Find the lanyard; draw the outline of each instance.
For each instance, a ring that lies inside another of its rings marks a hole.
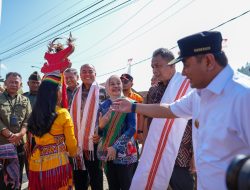
[[[14,109],[16,105],[17,99],[17,98],[16,96],[14,105],[12,105],[12,101],[10,101],[10,99],[6,96],[8,95],[4,94],[7,100],[8,101],[11,108],[11,113],[14,114]]]

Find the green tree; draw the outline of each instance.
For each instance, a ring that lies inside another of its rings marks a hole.
[[[250,64],[248,61],[245,67],[242,66],[241,68],[237,69],[238,71],[249,76],[250,76]]]

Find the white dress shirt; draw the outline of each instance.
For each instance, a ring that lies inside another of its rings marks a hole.
[[[192,118],[193,120],[193,142],[195,161],[197,171],[198,185],[198,190],[221,190],[226,189],[226,170],[232,159],[238,154],[250,154],[250,83],[240,79],[242,77],[234,78],[233,71],[229,65],[228,65],[214,78],[206,88],[199,90],[192,90],[189,94],[178,101],[170,105],[171,110],[177,117]]]

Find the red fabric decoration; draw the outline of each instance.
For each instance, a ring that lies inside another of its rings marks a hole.
[[[69,59],[67,57],[71,54],[72,54],[74,50],[74,46],[72,44],[68,44],[70,45],[66,48],[58,52],[54,53],[52,53],[46,52],[44,57],[47,61],[48,62],[44,63],[43,67],[41,68],[41,72],[44,73],[49,73],[58,70],[60,70],[61,73],[66,69],[70,67],[71,67],[71,63]]]
[[[64,108],[68,108],[68,102],[67,91],[66,84],[64,79],[64,75],[62,73],[61,77],[62,83],[62,107]]]
[[[67,108],[68,108],[68,102],[67,98],[66,85],[64,79],[63,73],[66,69],[71,67],[71,63],[69,59],[68,58],[69,55],[73,53],[74,49],[74,44],[73,46],[72,41],[74,41],[71,34],[68,40],[68,47],[64,49],[62,45],[61,46],[59,50],[57,47],[59,44],[56,45],[52,43],[58,38],[56,38],[49,46],[48,52],[46,52],[44,57],[47,61],[43,66],[40,71],[46,75],[55,75],[56,72],[54,71],[60,71],[61,78],[62,92],[62,107]],[[53,49],[55,52],[56,53],[51,53],[52,51]]]

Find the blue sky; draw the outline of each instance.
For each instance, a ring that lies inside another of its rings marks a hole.
[[[93,22],[83,25],[72,30],[72,34],[76,39],[75,43],[76,47],[75,52],[69,57],[75,68],[79,69],[82,64],[89,63],[95,65],[97,72],[97,80],[103,83],[110,74],[104,75],[115,70],[120,70],[111,74],[120,74],[126,72],[126,67],[128,58],[133,58],[133,64],[150,57],[155,49],[162,47],[171,48],[175,46],[177,40],[190,34],[210,29],[232,18],[250,10],[250,1],[242,0],[233,1],[223,0],[133,0],[128,3],[123,5],[120,9]],[[1,63],[1,75],[4,77],[7,72],[16,71],[23,75],[24,91],[28,90],[26,83],[29,75],[34,71],[39,69],[30,67],[32,66],[41,67],[45,61],[43,57],[46,50],[49,39],[55,37],[54,31],[66,27],[66,23],[63,24],[46,33],[44,31],[49,29],[92,4],[99,2],[95,0],[82,1],[76,0],[55,0],[51,1],[47,0],[2,0],[2,12],[0,30],[0,52],[13,49],[0,55],[0,59],[4,59]],[[230,65],[235,69],[239,68],[250,61],[250,48],[249,44],[250,40],[250,29],[249,25],[250,17],[250,13],[243,16],[216,29],[222,32],[223,37],[228,39],[224,49],[228,56]],[[131,68],[134,79],[134,86],[136,90],[147,90],[150,85],[151,72],[150,59],[135,65]],[[95,9],[110,3],[107,7],[75,24],[78,24],[126,1],[127,0],[106,0],[68,21],[67,25],[89,13]],[[40,40],[46,36],[49,36],[45,42],[26,52],[8,59],[5,58],[18,51],[22,50],[30,44]],[[21,44],[38,35],[38,37],[22,45]],[[174,48],[173,51],[177,57],[178,48]],[[183,64],[178,64],[177,69],[181,70]],[[66,32],[62,37],[67,37],[70,32]]]

